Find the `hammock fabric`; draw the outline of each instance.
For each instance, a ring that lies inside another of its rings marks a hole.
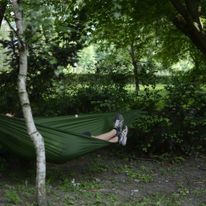
[[[64,162],[68,160],[87,153],[108,145],[110,144],[109,142],[90,137],[83,135],[84,131],[90,131],[94,135],[98,135],[102,133],[106,132],[112,129],[114,118],[115,113],[105,113],[103,114],[96,114],[80,115],[76,118],[75,116],[69,116],[46,118],[36,118],[35,121],[37,128],[44,138],[45,144],[46,153],[46,157],[47,161],[52,162]],[[23,119],[13,118],[7,117],[0,114],[0,143],[4,148],[13,153],[27,159],[35,159],[35,153],[34,146],[30,138],[27,133],[25,123]],[[125,124],[130,125],[134,119],[141,115],[141,111],[132,111],[124,113],[125,120]]]

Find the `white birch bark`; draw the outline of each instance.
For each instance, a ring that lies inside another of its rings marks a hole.
[[[36,128],[35,124],[33,119],[32,112],[28,95],[26,88],[26,82],[28,66],[27,63],[27,56],[28,50],[26,44],[24,40],[24,33],[23,22],[22,11],[21,0],[11,0],[12,3],[14,11],[16,25],[19,43],[19,67],[18,84],[18,88],[19,96],[23,112],[24,118],[26,123],[27,131],[35,146],[36,154],[36,180],[37,198],[37,202],[39,206],[43,206],[47,205],[46,196],[45,182],[46,174],[46,162],[45,151],[44,140],[43,138]]]

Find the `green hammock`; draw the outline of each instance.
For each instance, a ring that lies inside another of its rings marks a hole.
[[[80,115],[76,118],[75,116],[68,116],[48,118],[36,118],[35,122],[38,129],[43,136],[44,137],[47,161],[54,162],[64,162],[75,157],[79,156],[110,144],[109,142],[90,137],[83,135],[84,131],[90,131],[93,135],[97,135],[108,131],[112,129],[114,117],[115,113],[105,113],[103,114],[96,114]],[[35,158],[35,152],[33,144],[28,135],[26,129],[24,120],[22,119],[6,117],[7,116],[0,115],[0,144],[9,151],[15,154],[27,159],[31,159]],[[142,113],[139,111],[132,111],[124,113],[125,120],[125,124],[130,125],[135,118],[139,117]]]

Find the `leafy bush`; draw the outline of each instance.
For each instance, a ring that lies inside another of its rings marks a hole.
[[[71,91],[67,95],[67,93],[59,95],[51,96],[45,96],[44,101],[36,102],[31,102],[33,112],[35,116],[54,116],[72,114],[80,113],[103,112],[111,112],[120,110],[124,110],[128,109],[131,101],[133,101],[133,96],[129,94],[124,90],[119,90],[119,88],[111,87],[104,87],[100,88],[92,87],[82,87]]]
[[[166,116],[170,119],[172,127],[171,126],[171,131],[176,134],[177,137],[176,142],[179,143],[179,147],[184,151],[188,153],[192,152],[195,147],[199,147],[195,149],[204,149],[200,148],[202,143],[206,140],[205,136],[206,126],[205,117],[206,119],[206,101],[205,92],[201,89],[201,85],[195,81],[189,81],[191,77],[187,75],[180,76],[172,80],[172,84],[167,86],[166,88],[168,95],[165,101],[165,107],[162,114]]]
[[[156,110],[159,106],[162,100],[162,96],[160,92],[156,87],[155,85],[151,86],[145,86],[143,90],[138,96],[134,95],[133,94],[134,101],[130,102],[130,107],[136,109],[141,109],[148,112],[152,112]]]
[[[167,94],[164,100],[164,105],[162,109],[158,110],[153,100],[153,106],[149,111],[149,113],[140,119],[136,120],[134,124],[135,128],[135,133],[138,138],[136,143],[141,151],[148,153],[157,153],[172,152],[189,154],[193,154],[194,152],[203,151],[205,148],[206,138],[205,134],[206,128],[206,98],[202,90],[200,85],[195,82],[189,82],[186,76],[172,78],[171,84],[166,87]],[[151,105],[151,95],[144,99],[145,105]]]
[[[35,94],[31,97],[32,108],[34,116],[54,116],[81,113],[105,112],[134,109],[141,109],[148,113],[134,122],[133,137],[129,142],[138,147],[138,151],[146,153],[160,153],[171,152],[191,154],[195,152],[204,151],[206,147],[206,139],[205,135],[206,129],[206,97],[204,89],[195,78],[191,78],[191,74],[187,74],[181,75],[179,73],[177,77],[172,78],[170,82],[165,88],[164,92],[158,90],[155,85],[145,86],[143,91],[140,92],[138,96],[134,93],[128,91],[124,89],[127,81],[120,75],[101,78],[97,76],[74,76],[78,81],[68,81],[66,80],[54,85],[54,88],[50,88],[50,91],[41,94],[37,101],[32,98]],[[21,110],[18,101],[17,91],[9,87],[6,91],[0,86],[0,91],[4,92],[0,100],[0,112],[14,112],[16,115]],[[85,84],[80,83],[87,80]],[[82,78],[81,82],[78,78]]]

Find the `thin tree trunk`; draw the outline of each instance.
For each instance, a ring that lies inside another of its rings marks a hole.
[[[140,89],[140,85],[138,84],[140,84],[139,79],[139,74],[138,69],[139,71],[137,63],[135,60],[133,63],[133,70],[134,74],[135,84],[136,94],[138,94]]]
[[[27,68],[28,70],[27,62],[27,56],[28,50],[26,44],[24,40],[24,34],[23,23],[22,10],[21,1],[19,0],[12,0],[12,1],[15,17],[17,32],[19,43],[19,65],[18,86],[18,90],[23,113],[27,128],[27,131],[35,146],[36,154],[37,158],[36,167],[36,180],[37,198],[37,202],[39,206],[43,206],[47,205],[46,196],[45,182],[46,174],[46,162],[45,151],[44,140],[40,133],[37,131],[33,118],[29,99],[26,87]]]
[[[136,94],[138,95],[140,89],[140,85],[138,84],[140,84],[139,75],[139,68],[137,60],[135,54],[133,43],[132,43],[130,48],[130,52],[129,52],[131,57],[133,68],[134,77],[135,83]]]

